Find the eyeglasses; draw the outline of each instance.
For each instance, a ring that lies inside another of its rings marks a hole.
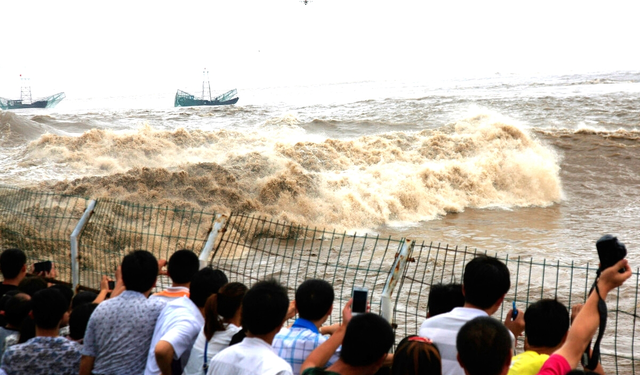
[[[421,342],[429,344],[433,344],[433,342],[431,339],[418,336],[415,336],[411,337],[407,340],[410,341]]]

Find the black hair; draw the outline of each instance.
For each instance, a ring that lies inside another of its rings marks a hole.
[[[47,282],[43,278],[39,276],[27,276],[20,282],[18,286],[18,290],[31,296],[32,297],[36,292],[47,288],[48,286]]]
[[[334,300],[334,290],[330,283],[324,280],[318,279],[310,279],[303,282],[297,289],[295,295],[296,308],[300,317],[311,321],[315,321],[321,319],[329,312]]]
[[[289,300],[286,289],[279,282],[274,279],[268,279],[255,284],[248,290],[243,299],[242,320],[243,327],[250,333],[256,335],[260,335],[270,333],[282,325],[289,306]]]
[[[499,375],[511,359],[511,350],[512,346],[510,334],[504,324],[491,317],[477,317],[464,324],[459,331],[456,340],[456,346],[460,361],[469,375]]]
[[[470,261],[465,267],[463,279],[463,286],[465,294],[465,301],[479,308],[484,309],[490,308],[502,297],[507,293],[510,287],[510,274],[506,265],[496,258],[482,255]]]
[[[392,369],[392,375],[442,375],[441,355],[436,345],[432,343],[424,342],[425,339],[415,335],[411,335],[401,340],[394,353]]]
[[[67,309],[70,310],[73,298],[73,290],[68,286],[60,284],[54,284],[49,288],[53,288],[61,292],[67,302]]]
[[[553,348],[559,345],[569,329],[570,321],[570,317],[569,312],[563,304],[554,299],[542,299],[532,304],[526,309],[524,317],[526,322],[525,327],[525,333],[529,345],[537,347],[544,347]]]
[[[10,279],[14,279],[19,275],[22,268],[26,263],[27,260],[26,255],[23,251],[17,248],[11,248],[3,251],[0,255],[0,270],[5,280]]]
[[[207,300],[211,295],[217,293],[222,286],[228,283],[228,277],[220,270],[214,270],[209,267],[205,267],[194,275],[190,285],[190,295],[189,297],[194,304],[200,308],[204,307]]]
[[[465,298],[462,289],[462,285],[457,283],[443,284],[439,283],[431,286],[428,298],[428,311],[429,317],[433,317],[437,315],[449,312],[455,308],[464,306]]]
[[[28,315],[32,308],[32,303],[29,296],[25,293],[17,293],[9,299],[6,303],[4,308],[6,323],[16,328],[19,328],[22,322]]]
[[[93,303],[86,303],[80,305],[73,309],[70,315],[69,322],[69,336],[74,340],[78,340],[83,339],[85,334],[89,319],[91,315],[98,305]]]
[[[81,305],[91,303],[98,297],[98,294],[94,292],[88,291],[81,291],[74,296],[72,300],[72,310]]]
[[[39,291],[34,294],[32,298],[32,310],[35,323],[37,327],[45,329],[52,329],[57,327],[62,319],[64,314],[68,311],[70,304],[59,290],[52,288],[48,288]]]
[[[386,320],[377,314],[369,313],[365,313],[354,316],[348,323],[344,338],[340,355],[340,359],[347,364],[351,366],[367,366],[373,364],[377,361],[384,355],[388,353],[394,342],[395,337],[391,326]]]
[[[35,321],[31,317],[27,316],[20,325],[19,334],[18,336],[19,338],[17,343],[20,344],[24,343],[32,338],[36,337],[36,326]]]
[[[182,249],[173,253],[169,259],[167,268],[169,276],[174,283],[179,284],[185,284],[190,282],[193,277],[198,271],[200,267],[199,260],[197,256],[192,250]]]
[[[223,323],[223,319],[230,319],[234,317],[236,313],[241,307],[243,298],[248,289],[244,284],[236,282],[225,284],[216,294],[211,295],[207,300],[205,306],[205,318],[204,333],[207,341],[211,340],[215,332],[225,330]]]
[[[122,277],[126,289],[143,293],[147,292],[154,286],[158,273],[158,263],[156,257],[150,252],[143,250],[136,250],[126,255],[123,259],[121,267]]]

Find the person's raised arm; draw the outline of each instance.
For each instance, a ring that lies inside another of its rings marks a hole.
[[[329,360],[335,353],[338,348],[342,343],[346,330],[348,324],[352,316],[351,308],[352,300],[351,298],[344,307],[342,312],[343,320],[341,326],[323,343],[311,352],[300,368],[301,374],[305,369],[315,367],[324,367]]]
[[[583,353],[599,326],[600,320],[598,309],[598,290],[602,299],[605,300],[609,292],[623,284],[632,274],[631,269],[626,258],[613,265],[602,272],[597,282],[598,288],[591,293],[586,302],[579,313],[576,317],[569,331],[567,339],[563,346],[554,353],[563,356],[573,369],[577,366]],[[624,269],[624,273],[618,273],[619,269]]]

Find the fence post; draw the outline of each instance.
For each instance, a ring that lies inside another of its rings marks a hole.
[[[86,209],[73,231],[70,237],[71,255],[71,259],[72,281],[73,290],[75,291],[79,284],[79,273],[78,250],[78,238],[92,214],[95,208],[96,200],[90,200],[88,205]]]
[[[393,323],[392,318],[393,309],[391,303],[391,297],[398,282],[406,267],[407,261],[410,257],[414,247],[415,241],[407,239],[406,238],[401,248],[395,259],[381,296],[381,316],[386,319],[389,323]]]
[[[217,237],[221,230],[225,225],[227,218],[227,216],[221,214],[217,214],[215,219],[214,224],[208,236],[208,238],[199,257],[200,265],[200,270],[208,265],[209,258]]]

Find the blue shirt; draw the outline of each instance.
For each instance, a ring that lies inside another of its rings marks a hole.
[[[298,318],[289,330],[283,330],[276,335],[272,343],[273,350],[283,359],[291,365],[294,375],[299,375],[301,366],[311,352],[328,339],[319,333],[318,329],[314,323],[308,320],[302,318]],[[339,359],[340,347],[327,363],[327,368]]]
[[[80,349],[78,344],[63,337],[35,337],[22,344],[18,344],[7,348],[2,359],[2,369],[9,375],[25,374],[58,375],[78,375],[81,356]]]
[[[138,375],[144,372],[148,353],[156,322],[165,304],[162,299],[148,299],[141,293],[127,290],[118,296],[100,303],[91,316],[88,324],[83,343],[82,355],[95,357],[93,373],[104,375],[114,374],[123,375],[134,374]]]

